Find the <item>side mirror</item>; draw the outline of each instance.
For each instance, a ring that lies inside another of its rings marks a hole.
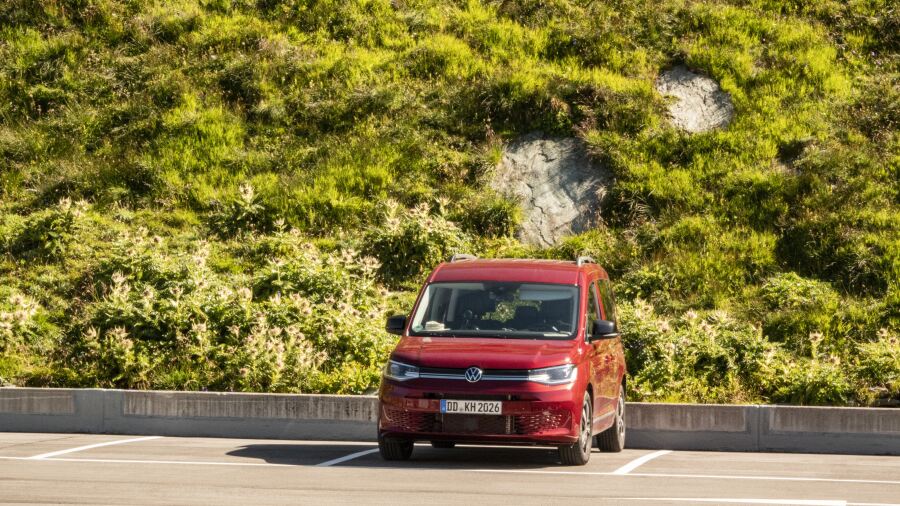
[[[397,316],[392,316],[387,319],[385,330],[389,333],[397,335],[402,335],[407,323],[407,316],[403,315],[395,315]]]
[[[617,331],[615,322],[606,320],[598,320],[593,323],[591,330],[590,342],[603,339],[612,339],[620,336],[618,331]]]

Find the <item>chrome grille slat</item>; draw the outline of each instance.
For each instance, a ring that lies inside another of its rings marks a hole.
[[[463,372],[457,375],[453,374],[425,373],[419,372],[419,378],[424,379],[435,379],[458,380],[466,380]],[[502,376],[487,374],[483,374],[480,381],[528,381],[529,379],[528,375],[516,376]]]
[[[419,378],[430,379],[455,380],[466,380],[465,373],[467,369],[447,368],[419,367]],[[482,372],[481,381],[529,381],[528,370],[510,370],[496,369],[492,370],[489,369]]]

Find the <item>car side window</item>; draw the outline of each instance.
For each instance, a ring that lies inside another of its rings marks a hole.
[[[607,320],[617,322],[616,315],[616,311],[614,297],[609,280],[601,280],[599,283],[600,294],[604,317]]]
[[[586,328],[585,335],[588,336],[592,335],[591,332],[594,322],[600,319],[600,315],[598,301],[596,291],[597,287],[594,281],[588,288],[588,304],[586,320]]]

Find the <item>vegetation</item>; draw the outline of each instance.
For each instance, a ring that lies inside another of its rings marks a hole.
[[[433,264],[455,252],[560,258],[590,253],[608,268],[617,283],[631,375],[628,394],[635,400],[873,405],[900,401],[900,10],[884,0],[802,2],[761,0],[520,0],[184,0],[148,2],[132,0],[6,0],[0,7],[0,382],[33,385],[362,393],[373,388],[393,340],[381,330],[384,315],[410,309],[415,288]],[[549,249],[528,248],[513,238],[520,215],[516,204],[485,189],[504,142],[534,130],[582,137],[599,163],[616,176],[597,228]],[[659,71],[681,63],[715,78],[734,100],[736,119],[724,130],[691,135],[677,131],[665,119],[665,100],[652,88]]]

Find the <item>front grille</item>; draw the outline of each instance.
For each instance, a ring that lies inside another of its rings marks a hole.
[[[425,367],[420,367],[420,373],[431,374],[453,375],[464,376],[465,372],[468,368],[447,368]],[[527,376],[529,370],[517,369],[484,369],[483,372],[485,375],[508,376]]]
[[[401,410],[392,408],[384,408],[384,414],[385,420],[389,426],[394,427],[398,430],[404,432],[433,432],[436,418],[438,415],[431,413],[427,413]]]
[[[448,394],[433,392],[427,392],[421,395],[427,399],[442,399],[446,398],[456,400],[477,400],[500,401],[515,401],[520,400],[520,396],[516,395],[489,394],[467,393],[454,393]]]
[[[489,381],[529,381],[529,376],[528,370],[492,369],[485,369],[480,380]],[[436,379],[465,380],[465,373],[467,369],[450,368],[420,367],[419,374],[419,378],[428,379]]]
[[[431,413],[412,411],[407,411],[385,406],[383,413],[385,424],[395,431],[413,433],[435,433],[477,435],[533,435],[552,430],[570,427],[571,415],[568,411],[547,411],[536,413],[509,416]]]
[[[565,428],[569,425],[571,414],[567,411],[550,411],[546,412],[514,416],[515,422],[515,433],[524,435],[531,434],[535,434],[554,429]]]
[[[495,435],[515,434],[514,417],[510,416],[482,415],[452,414],[428,413],[412,411],[407,411],[386,407],[384,411],[384,424],[399,432],[422,433],[445,433],[450,434]]]

